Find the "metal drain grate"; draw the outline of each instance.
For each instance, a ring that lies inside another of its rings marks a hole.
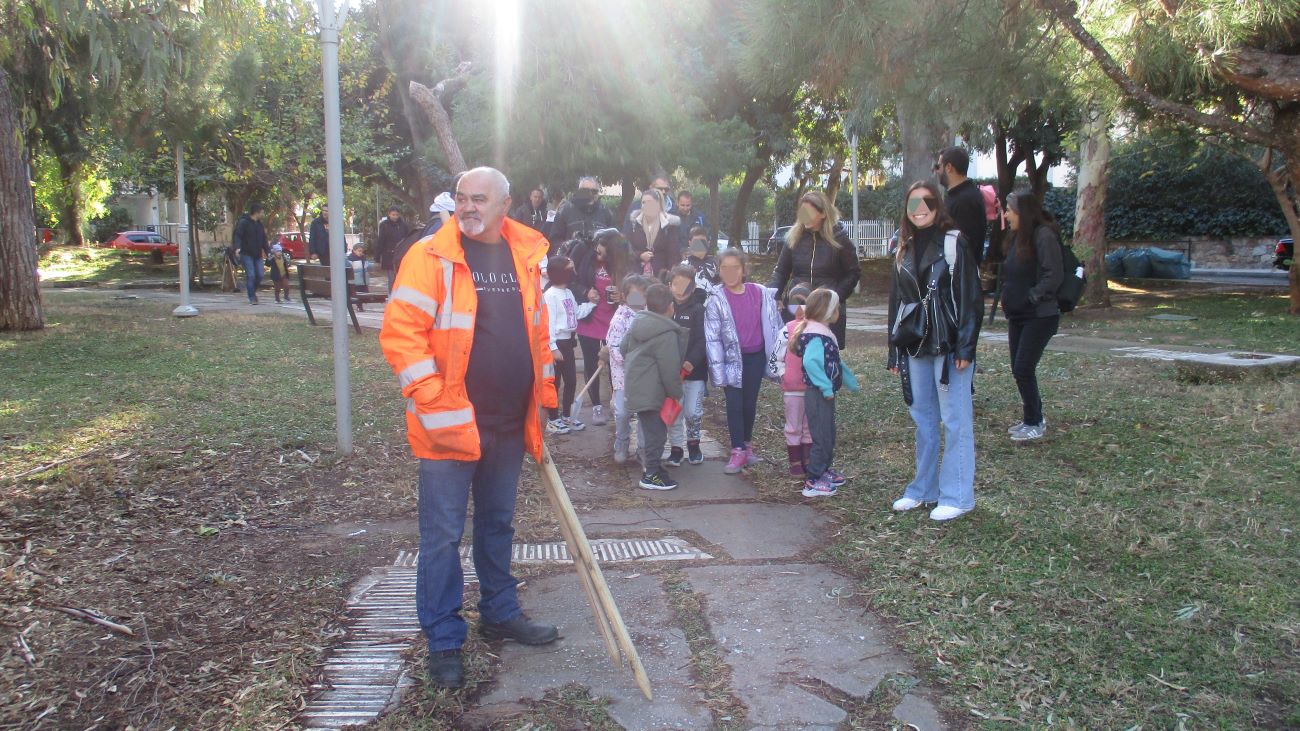
[[[402,690],[413,683],[404,671],[403,653],[409,646],[409,639],[421,631],[414,611],[415,569],[392,567],[385,569],[385,576],[366,590],[348,606],[349,639],[334,651],[324,665],[325,682],[313,686],[317,693],[304,709],[300,722],[305,729],[333,730],[374,720],[398,699]]]
[[[595,539],[590,542],[597,559],[602,562],[613,562],[643,560],[652,561],[713,559],[712,555],[696,548],[682,538],[668,537],[661,539]],[[562,542],[536,544],[514,544],[512,551],[512,561],[518,563],[572,563],[566,544]],[[400,551],[394,563],[395,567],[413,568],[417,565],[418,551]],[[461,545],[460,554],[468,582],[473,572],[470,545]]]
[[[333,652],[324,665],[324,682],[312,686],[316,694],[308,703],[299,720],[306,731],[330,731],[371,722],[399,699],[402,691],[413,683],[404,670],[403,654],[421,630],[415,612],[416,563],[419,551],[400,551],[392,566],[379,569],[384,576],[359,592],[347,607],[349,639]],[[592,539],[592,549],[601,563],[710,559],[714,557],[678,537],[658,539]],[[514,545],[512,560],[521,563],[572,563],[563,542]],[[468,544],[460,549],[466,584],[477,582]]]

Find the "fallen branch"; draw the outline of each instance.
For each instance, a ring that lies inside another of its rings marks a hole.
[[[16,635],[14,643],[24,661],[30,666],[35,666],[36,658],[30,647],[26,641],[22,633]]]
[[[134,630],[126,626],[107,619],[87,610],[70,607],[49,605],[46,608],[101,626],[114,632],[131,637],[135,636]]]
[[[18,474],[5,478],[0,479],[16,480],[48,471],[63,464],[84,458],[102,450],[103,448],[99,447],[78,455],[58,460]]]

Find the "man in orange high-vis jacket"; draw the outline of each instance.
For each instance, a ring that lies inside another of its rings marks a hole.
[[[507,217],[511,202],[508,179],[496,169],[481,167],[466,172],[457,184],[455,222],[413,245],[402,261],[384,317],[379,340],[406,397],[408,440],[419,463],[419,545],[416,610],[430,649],[429,674],[434,686],[456,688],[465,683],[460,649],[468,631],[462,616],[463,580],[459,551],[470,495],[474,501],[472,554],[480,586],[480,633],[486,637],[543,645],[559,638],[555,627],[530,621],[521,610],[510,569],[516,496],[525,450],[540,458],[543,435],[540,409],[557,406],[547,318],[541,296],[540,267],[549,243],[536,231]]]

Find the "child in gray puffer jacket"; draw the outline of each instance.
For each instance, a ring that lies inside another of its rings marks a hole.
[[[626,409],[637,413],[643,440],[642,446],[643,474],[638,486],[646,489],[671,490],[678,484],[662,467],[662,457],[669,427],[659,415],[666,399],[681,400],[683,395],[681,370],[688,342],[688,332],[673,321],[673,298],[670,288],[656,283],[646,290],[646,310],[636,315],[628,332],[619,345],[620,352],[624,355]]]

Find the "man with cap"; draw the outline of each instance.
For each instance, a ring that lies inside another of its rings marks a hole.
[[[395,279],[395,275],[407,253],[417,242],[435,234],[442,227],[445,222],[450,220],[455,211],[455,203],[449,192],[443,192],[438,195],[429,209],[431,216],[431,220],[417,236],[414,232],[407,234],[397,246],[393,256],[394,262],[394,278],[390,280],[390,290]]]

